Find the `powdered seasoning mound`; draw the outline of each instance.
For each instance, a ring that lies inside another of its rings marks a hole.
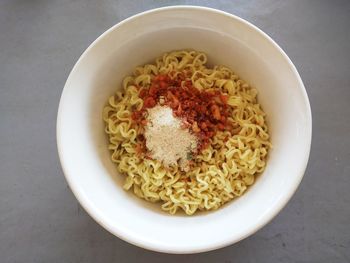
[[[197,137],[191,133],[188,129],[181,127],[181,119],[174,117],[172,109],[166,106],[160,106],[158,105],[148,110],[147,124],[145,128],[146,147],[150,152],[152,158],[161,161],[166,166],[175,165],[179,164],[182,170],[186,169],[189,160],[187,158],[197,147]]]

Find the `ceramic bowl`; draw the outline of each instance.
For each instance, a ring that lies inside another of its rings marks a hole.
[[[309,101],[302,81],[294,65],[285,53],[270,37],[250,23],[236,16],[217,10],[202,7],[186,6],[175,6],[152,10],[131,17],[112,27],[95,40],[82,55],[71,72],[65,85],[60,102],[57,123],[57,140],[59,156],[66,179],[75,196],[88,213],[102,226],[110,232],[128,242],[150,250],[173,253],[196,253],[215,249],[232,244],[254,233],[270,221],[286,204],[296,190],[303,177],[310,151],[312,122]],[[160,204],[152,204],[138,198],[131,192],[124,191],[122,187],[125,176],[119,174],[110,159],[102,116],[102,111],[108,99],[121,85],[122,78],[131,73],[136,66],[150,62],[169,50],[193,49],[207,53],[210,65],[222,64],[231,68],[242,78],[258,90],[258,99],[267,115],[273,147],[269,154],[266,170],[245,194],[215,211],[197,214],[193,216],[177,215],[170,215],[160,210]]]

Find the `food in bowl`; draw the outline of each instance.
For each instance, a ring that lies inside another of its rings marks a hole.
[[[182,50],[166,53],[157,59],[155,63],[136,67],[132,75],[124,78],[122,91],[117,91],[109,100],[103,111],[103,118],[105,122],[105,131],[108,135],[112,161],[116,163],[119,172],[126,176],[124,189],[131,190],[139,197],[151,202],[160,202],[162,209],[172,214],[182,209],[188,216],[202,210],[214,210],[241,195],[253,184],[257,176],[265,169],[267,156],[271,146],[265,114],[257,100],[257,90],[241,79],[230,69],[224,66],[207,67],[207,57],[205,53],[192,50]]]
[[[184,6],[175,6],[153,10],[136,15],[114,26],[103,34],[85,51],[72,70],[65,85],[60,102],[57,121],[57,141],[58,151],[63,170],[69,186],[79,202],[93,219],[112,234],[130,243],[147,249],[169,253],[198,253],[220,248],[238,242],[259,230],[274,218],[292,197],[301,181],[307,164],[311,144],[312,124],[310,105],[303,83],[294,65],[280,47],[263,32],[248,22],[236,16],[217,10],[202,7]],[[101,117],[101,111],[106,105],[107,98],[116,92],[118,88],[122,89],[122,78],[129,75],[137,65],[144,65],[164,53],[173,50],[181,50],[191,48],[205,52],[211,65],[225,65],[258,90],[258,101],[267,115],[269,140],[273,145],[273,149],[269,147],[267,164],[263,173],[244,194],[213,212],[201,212],[191,216],[184,216],[182,212],[171,216],[160,210],[161,202],[155,203],[147,202],[139,198],[130,191],[124,191],[122,186],[126,177],[117,171],[116,166],[110,159],[110,152],[106,145],[105,123]]]

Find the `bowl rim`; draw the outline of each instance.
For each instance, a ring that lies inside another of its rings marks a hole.
[[[58,109],[56,127],[56,139],[59,158],[64,175],[71,190],[80,204],[91,217],[99,224],[108,231],[119,238],[127,242],[140,247],[154,251],[166,253],[181,254],[189,254],[209,251],[225,247],[237,242],[255,233],[272,220],[285,206],[294,194],[300,184],[305,172],[309,158],[312,138],[312,117],[311,108],[308,96],[301,78],[295,66],[284,51],[271,37],[256,26],[242,18],[224,11],[208,7],[192,5],[173,5],[152,9],[138,13],[127,18],[114,25],[100,35],[97,39],[93,41],[77,60],[66,81],[63,89],[61,95]],[[298,180],[296,180],[291,191],[287,192],[273,207],[266,218],[258,224],[254,225],[242,235],[238,237],[233,237],[223,240],[219,243],[212,243],[202,247],[182,249],[175,248],[164,244],[160,248],[159,244],[155,244],[151,241],[145,242],[135,236],[129,234],[128,231],[112,225],[105,222],[102,214],[97,211],[89,202],[87,198],[79,192],[76,185],[72,182],[71,177],[66,166],[62,150],[64,147],[61,142],[62,138],[61,132],[62,116],[62,106],[65,92],[68,88],[69,82],[83,59],[95,45],[108,35],[108,34],[122,25],[145,15],[154,14],[170,10],[191,10],[211,12],[237,20],[254,30],[263,37],[278,50],[290,67],[298,82],[307,111],[305,114],[308,125],[305,138],[306,143],[305,150]]]

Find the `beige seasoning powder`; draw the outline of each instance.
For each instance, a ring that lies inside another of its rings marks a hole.
[[[160,106],[158,105],[148,110],[147,124],[145,130],[146,146],[150,152],[152,158],[161,161],[165,166],[176,165],[178,161],[182,170],[188,165],[188,156],[197,146],[197,137],[190,133],[189,129],[185,129],[181,127],[181,120],[173,116],[173,112],[172,109],[166,106]]]

